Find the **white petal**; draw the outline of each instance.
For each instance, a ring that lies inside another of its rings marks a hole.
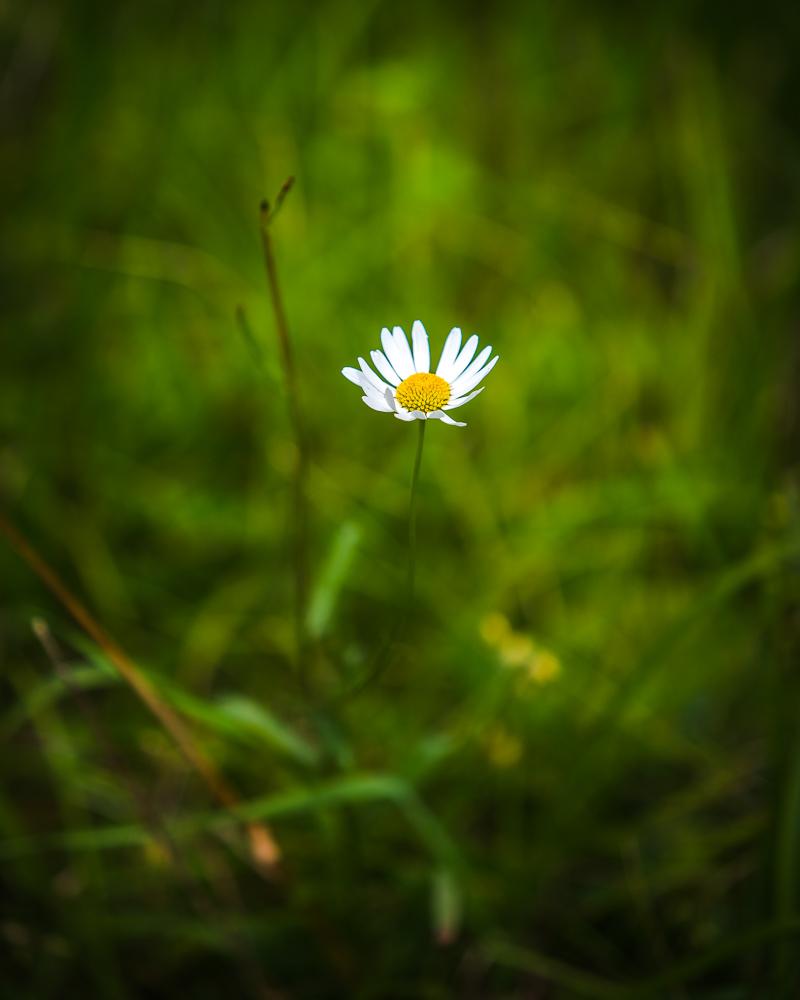
[[[397,411],[398,406],[394,392],[392,389],[387,388],[384,394],[384,398],[391,411]]]
[[[397,350],[399,365],[392,359],[392,363],[397,373],[404,379],[408,377],[415,372],[413,357],[405,334],[401,327],[395,326],[393,329],[393,338]]]
[[[474,375],[478,373],[491,355],[491,345],[482,349],[475,359],[467,366],[459,376],[452,381],[451,388],[453,395],[458,396],[465,394],[462,386],[470,381]]]
[[[381,396],[388,387],[372,370],[363,358],[359,357],[358,361],[364,376],[371,383]]]
[[[372,395],[364,395],[361,400],[369,407],[374,410],[381,412],[391,412],[389,407],[384,399],[376,397]]]
[[[416,372],[424,372],[426,373],[430,371],[430,353],[428,336],[421,321],[415,320],[412,327],[413,358]]]
[[[444,410],[450,410],[462,406],[474,398],[483,391],[485,387],[481,387],[470,393],[459,397],[452,398],[446,405],[441,408]]]
[[[462,380],[470,379],[486,362],[491,355],[491,346],[487,346],[481,350],[479,354],[474,359],[461,373],[452,380],[451,387],[455,386]]]
[[[500,358],[496,356],[489,363],[469,377],[463,375],[451,386],[451,390],[454,396],[461,396],[469,392],[479,384],[492,369]]]
[[[365,394],[373,396],[382,400],[385,398],[386,389],[378,388],[367,376],[362,373],[362,387]]]
[[[428,415],[429,419],[436,419],[440,420],[444,423],[454,426],[463,427],[468,425],[465,423],[455,421],[442,411],[434,411]]]
[[[456,327],[451,330],[446,340],[436,372],[436,374],[450,382],[451,374],[451,369],[458,353],[461,343],[461,329]]]
[[[478,335],[472,335],[466,342],[462,350],[453,363],[448,381],[453,382],[467,367],[475,354],[479,340]]]
[[[397,410],[394,414],[396,418],[406,422],[415,420],[421,417],[420,411],[408,412],[410,411],[401,411]]]
[[[342,375],[355,384],[360,386],[362,374],[360,370],[350,367],[346,367],[342,369]]]
[[[413,373],[413,365],[410,353],[406,342],[406,350],[408,357],[406,362],[406,355],[398,345],[393,334],[385,327],[381,333],[381,340],[385,355],[392,366],[394,370],[401,380],[406,378]]]
[[[401,380],[398,376],[385,356],[381,351],[374,350],[370,352],[373,363],[385,380],[395,386],[399,384]]]
[[[366,378],[364,378],[363,390],[363,394],[381,406],[388,405],[385,395],[375,389],[376,388],[367,382]]]

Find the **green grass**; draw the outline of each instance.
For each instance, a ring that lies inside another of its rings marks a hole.
[[[416,6],[336,0],[323,4],[80,3],[0,10],[0,173],[6,198],[0,259],[0,505],[122,647],[240,799],[223,807],[98,648],[0,536],[0,985],[8,995],[387,997],[794,997],[800,985],[800,838],[796,299],[799,272],[797,66],[788,17],[714,6],[615,11],[586,3]],[[426,323],[435,357],[452,325],[476,332],[502,356],[482,395],[461,412],[469,427],[429,426],[419,481],[415,604],[406,624],[407,514],[417,429],[366,409],[339,370],[376,346],[382,325]],[[309,590],[302,671],[295,652],[294,437],[259,237],[259,204],[297,178],[270,230],[289,322],[308,443]],[[279,878],[265,878],[248,846],[246,823],[267,822],[284,855]],[[35,617],[47,622],[64,661],[55,666],[31,630]]]

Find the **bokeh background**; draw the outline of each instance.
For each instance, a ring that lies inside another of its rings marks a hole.
[[[798,124],[799,62],[791,6],[729,4],[417,3],[6,2],[0,5],[0,185],[4,204],[0,261],[0,495],[6,516],[124,648],[245,805],[221,806],[97,645],[0,536],[0,871],[0,981],[5,996],[200,997],[795,997],[800,984],[800,679],[798,675]],[[430,426],[420,479],[418,583],[412,618],[405,622],[408,493],[417,429],[368,410],[339,370],[377,345],[381,326],[424,321],[436,355],[452,325],[477,332],[502,355],[484,393],[461,412],[469,427]],[[296,358],[299,397],[307,426],[310,588],[301,671],[293,622],[295,443],[261,253],[258,205],[297,177],[271,232]],[[265,873],[236,816],[268,822],[284,856],[278,877]]]

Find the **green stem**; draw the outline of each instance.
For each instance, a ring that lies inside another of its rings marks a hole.
[[[406,598],[399,615],[394,621],[394,627],[373,657],[371,666],[362,680],[344,693],[348,697],[354,697],[361,693],[376,680],[387,667],[408,624],[413,607],[416,563],[416,507],[417,489],[425,436],[426,420],[419,420],[418,440],[412,475],[409,505],[408,538],[408,564]]]
[[[295,441],[296,455],[293,476],[293,491],[295,595],[294,607],[296,660],[301,685],[308,694],[308,645],[306,631],[306,621],[309,587],[308,550],[309,520],[307,493],[307,480],[309,460],[308,440],[301,408],[291,339],[272,246],[270,226],[293,182],[291,177],[284,185],[272,210],[266,201],[262,202],[261,209],[260,229],[267,281],[274,315],[291,423]]]
[[[418,420],[419,430],[418,441],[412,477],[409,507],[409,524],[408,528],[409,550],[407,596],[409,609],[413,604],[416,567],[416,509],[417,489],[425,436],[427,420]]]

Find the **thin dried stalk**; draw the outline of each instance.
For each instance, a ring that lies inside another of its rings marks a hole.
[[[293,476],[295,601],[294,611],[296,652],[298,673],[303,687],[307,689],[308,649],[306,630],[306,619],[309,589],[308,544],[309,521],[306,483],[309,463],[308,441],[300,402],[292,344],[272,244],[270,227],[295,181],[290,177],[283,185],[272,208],[266,200],[260,205],[260,231],[267,281],[272,305],[296,453],[296,458]]]
[[[20,555],[86,633],[103,651],[108,659],[170,736],[192,768],[196,771],[219,802],[229,809],[239,804],[239,797],[218,770],[212,760],[206,756],[181,718],[161,697],[140,669],[103,628],[60,578],[8,519],[0,513],[0,530]],[[276,865],[282,854],[272,834],[263,823],[249,823],[247,827],[252,857],[260,869],[268,871]]]

